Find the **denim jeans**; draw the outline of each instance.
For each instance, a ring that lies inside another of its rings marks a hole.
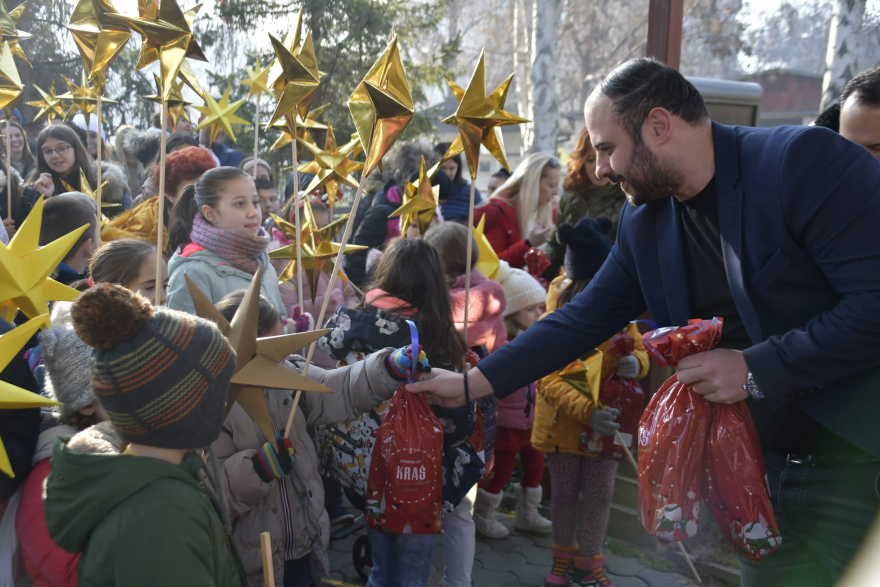
[[[764,453],[771,497],[782,540],[781,547],[754,565],[750,560],[740,557],[741,587],[831,587],[840,577],[862,542],[880,507],[880,463],[870,463],[847,466],[801,465],[787,463],[785,456]]]
[[[409,534],[396,534],[384,532],[367,527],[371,547],[373,567],[368,582],[368,587],[423,587],[427,584],[432,568],[432,561],[437,538],[437,535]]]

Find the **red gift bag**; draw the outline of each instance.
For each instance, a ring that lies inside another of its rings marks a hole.
[[[653,397],[641,418],[639,429],[639,517],[647,531],[663,543],[684,540],[696,534],[700,514],[703,455],[711,417],[711,404],[687,386],[679,383],[675,375],[668,379]],[[674,327],[658,329],[643,335],[643,342],[650,355],[663,366],[674,366],[684,357],[713,348],[720,338],[723,321],[717,318],[712,320],[693,320],[686,328]]]
[[[621,426],[619,431],[621,437],[631,451],[635,450],[635,441],[644,405],[644,391],[636,381],[618,377],[615,369],[600,385],[599,401],[606,408],[614,408],[620,411],[617,421]],[[588,425],[579,440],[579,448],[591,456],[603,456],[620,461],[627,460],[627,456],[616,435],[610,437],[597,434]],[[606,351],[617,359],[631,354],[634,346],[632,336],[624,332],[613,337],[611,347]]]
[[[764,463],[757,434],[748,408],[743,401],[731,405],[719,404],[715,406],[705,449],[703,477],[703,497],[722,532],[740,554],[755,560],[765,557],[781,544],[781,539],[773,511],[766,479]]]
[[[442,479],[441,463],[443,446],[443,429],[424,395],[407,393],[403,383],[396,392],[378,430],[369,473],[366,501],[366,514],[369,527],[393,533],[435,534],[441,533]]]

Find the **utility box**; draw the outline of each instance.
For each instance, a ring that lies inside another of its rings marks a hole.
[[[759,126],[760,106],[763,90],[759,83],[692,77],[686,78],[696,87],[701,94],[707,106],[711,119],[726,125]]]

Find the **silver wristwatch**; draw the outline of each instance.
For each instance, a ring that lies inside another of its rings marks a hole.
[[[749,371],[747,377],[746,383],[742,386],[744,390],[746,390],[756,401],[763,400],[764,396],[755,380],[753,375],[751,371]]]

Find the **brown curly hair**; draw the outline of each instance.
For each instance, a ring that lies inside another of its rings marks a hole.
[[[580,134],[574,151],[570,152],[570,158],[568,162],[568,172],[563,183],[563,189],[576,192],[587,192],[594,184],[594,179],[590,177],[590,173],[587,166],[587,161],[591,156],[595,157],[595,151],[591,144],[589,135],[586,125],[582,130]]]

